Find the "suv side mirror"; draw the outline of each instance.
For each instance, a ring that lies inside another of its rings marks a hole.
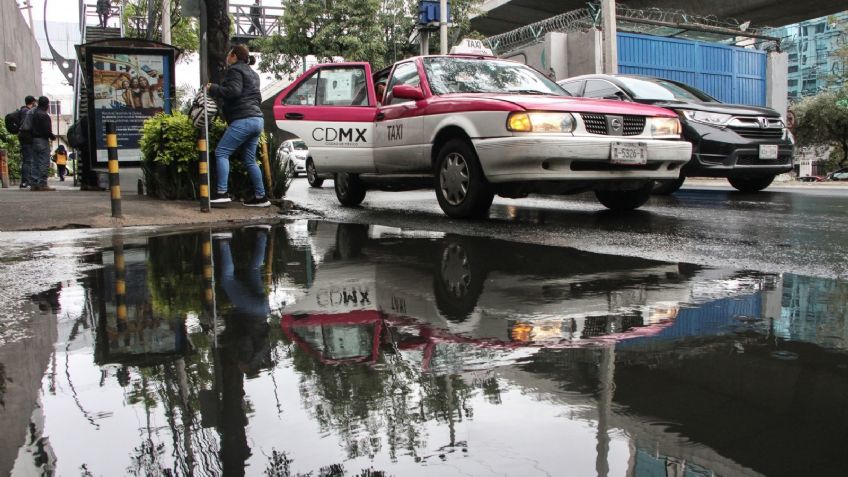
[[[408,85],[397,85],[392,88],[392,94],[393,98],[414,100],[416,101],[424,99],[423,91],[420,88]]]

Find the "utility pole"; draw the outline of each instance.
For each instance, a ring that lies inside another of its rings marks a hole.
[[[448,38],[447,33],[448,11],[447,0],[440,0],[440,10],[439,14],[440,18],[440,50],[442,55],[448,54]]]
[[[602,0],[603,53],[603,74],[618,74],[617,55],[617,36],[616,5],[615,0]]]
[[[170,0],[162,0],[162,42],[167,44],[171,44],[171,11]]]

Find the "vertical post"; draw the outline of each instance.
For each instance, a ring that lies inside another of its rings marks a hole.
[[[618,74],[617,48],[617,36],[616,5],[615,0],[602,0],[603,51],[603,73],[608,74]]]
[[[119,173],[116,127],[114,122],[106,122],[106,143],[108,155],[108,163],[109,183],[111,195],[111,205],[112,217],[117,218],[122,217],[121,204],[121,197]]]
[[[424,56],[429,54],[429,30],[423,28],[419,29],[420,51],[420,55]]]
[[[9,188],[9,174],[8,169],[7,154],[4,149],[0,149],[0,183],[2,186],[2,188]]]
[[[440,10],[439,14],[440,18],[440,50],[442,55],[448,54],[448,46],[447,25],[448,11],[447,0],[440,0]]]
[[[116,328],[119,330],[127,330],[127,310],[126,303],[125,260],[122,236],[116,233],[112,237],[115,274],[115,296],[116,318]]]
[[[206,129],[205,127],[200,130],[200,136],[197,143],[199,158],[199,175],[200,183],[199,190],[200,208],[201,212],[210,212],[209,178],[208,167],[208,155],[206,133]]]
[[[266,197],[270,199],[274,199],[273,186],[273,181],[271,173],[270,160],[268,147],[267,140],[268,142],[267,135],[261,145],[262,149],[262,160],[265,179],[266,193]]]
[[[162,0],[162,42],[166,44],[171,44],[171,13],[170,0]]]
[[[204,287],[203,301],[206,312],[211,319],[214,314],[214,272],[212,252],[212,241],[211,232],[201,234],[202,265],[203,264],[202,272]]]

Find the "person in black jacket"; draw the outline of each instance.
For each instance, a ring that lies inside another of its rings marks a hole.
[[[30,139],[19,134],[19,139],[21,154],[21,175],[20,188],[28,188],[31,174],[32,160],[32,147]],[[34,96],[28,95],[25,99],[25,105],[19,109],[19,120],[22,124],[24,116],[37,106],[37,100]]]
[[[222,112],[228,126],[215,150],[217,173],[216,189],[212,194],[210,202],[214,204],[223,204],[231,201],[228,194],[229,158],[232,153],[243,146],[243,160],[254,189],[254,197],[243,202],[245,206],[262,207],[270,206],[263,184],[262,172],[256,162],[255,157],[260,134],[263,130],[264,122],[261,110],[260,80],[258,74],[248,66],[256,61],[242,44],[232,47],[227,57],[228,69],[224,80],[221,85],[209,83],[206,87],[207,91],[222,104]]]
[[[57,139],[52,130],[52,122],[48,112],[49,104],[49,98],[42,96],[38,98],[38,106],[33,112],[31,133],[32,139],[32,168],[29,182],[32,191],[52,191],[56,189],[47,186],[47,180],[50,164],[51,146],[50,141]]]

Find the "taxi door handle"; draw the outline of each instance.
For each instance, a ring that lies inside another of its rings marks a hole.
[[[286,113],[285,114],[285,119],[294,120],[300,120],[304,118],[304,115],[300,113],[290,112]]]
[[[382,112],[378,112],[375,117],[376,120],[379,121],[384,119],[385,118],[385,114]]]

